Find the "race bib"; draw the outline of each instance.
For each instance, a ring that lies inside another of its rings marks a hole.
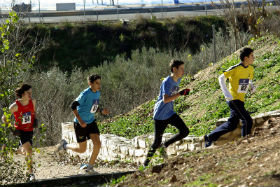
[[[239,80],[238,93],[247,93],[247,92],[249,88],[249,79],[241,79]]]
[[[22,116],[22,124],[27,124],[31,123],[31,112],[25,112],[27,113],[23,113]]]
[[[96,112],[98,108],[98,102],[96,101],[92,106],[91,111],[90,109],[90,113],[96,113]]]

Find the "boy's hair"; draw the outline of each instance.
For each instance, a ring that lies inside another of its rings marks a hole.
[[[101,76],[96,74],[92,74],[94,75],[90,75],[88,78],[88,82],[89,80],[92,84],[95,80],[100,79],[101,79]]]
[[[249,57],[250,55],[254,50],[250,48],[246,47],[247,48],[243,48],[240,52],[240,60],[243,61],[244,61],[245,56],[246,57]]]
[[[181,65],[185,63],[184,62],[180,60],[176,60],[172,59],[170,63],[171,72],[173,72],[173,69],[174,67],[177,68]]]
[[[24,92],[30,89],[31,87],[32,89],[32,86],[28,84],[23,84],[15,90],[16,96],[19,98],[21,98]]]

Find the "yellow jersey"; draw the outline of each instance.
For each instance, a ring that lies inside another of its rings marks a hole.
[[[250,65],[246,67],[241,63],[238,64],[233,66],[224,72],[224,76],[228,79],[229,79],[229,90],[233,98],[233,100],[240,100],[244,102],[245,100],[245,95],[247,92],[249,88],[249,80],[252,80],[253,78],[254,69],[253,66]]]

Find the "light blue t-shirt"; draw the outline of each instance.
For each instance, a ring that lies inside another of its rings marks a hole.
[[[168,103],[164,103],[163,101],[163,97],[166,93],[169,96],[171,96],[178,92],[179,88],[179,84],[181,80],[179,78],[177,82],[175,82],[170,75],[163,80],[163,81],[160,88],[160,93],[158,97],[158,99],[154,107],[154,113],[153,118],[156,120],[165,120],[171,117],[175,112],[173,108],[173,105],[174,101]]]
[[[76,99],[75,101],[78,101],[80,105],[77,108],[79,114],[82,119],[86,124],[90,124],[91,123],[95,120],[94,115],[98,108],[99,103],[100,93],[99,91],[93,92],[90,87],[81,92],[80,94]],[[74,121],[78,123],[78,120],[75,116]]]

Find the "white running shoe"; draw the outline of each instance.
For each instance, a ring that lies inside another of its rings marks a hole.
[[[28,179],[29,182],[34,182],[35,180],[35,175],[33,174],[29,174]]]
[[[80,165],[80,170],[87,169],[88,168],[88,164],[84,164],[84,163]]]

